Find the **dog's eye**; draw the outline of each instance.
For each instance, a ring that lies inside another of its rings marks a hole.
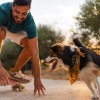
[[[52,51],[51,50],[51,55],[49,56],[53,57],[57,57],[57,54]]]

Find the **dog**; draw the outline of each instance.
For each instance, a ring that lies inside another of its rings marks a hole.
[[[61,44],[57,43],[56,42],[53,46],[49,47],[50,51],[50,56],[45,59],[44,62],[47,63],[52,63],[51,71],[52,71],[62,64],[64,64],[64,67],[69,69],[68,71],[70,79],[71,84],[73,84],[76,80],[78,76],[85,82],[92,94],[92,99],[97,100],[99,99],[100,93],[100,55],[99,55],[90,49],[86,48],[79,40],[77,36],[73,38],[73,43],[74,41],[75,46],[68,46]]]

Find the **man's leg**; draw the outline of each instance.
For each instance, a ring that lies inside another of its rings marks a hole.
[[[20,54],[16,63],[16,65],[14,66],[14,68],[11,69],[11,71],[9,72],[14,73],[14,74],[11,74],[14,75],[13,77],[16,77],[24,81],[28,81],[31,80],[26,76],[24,74],[22,76],[20,76],[21,74],[19,73],[21,69],[27,62],[31,58],[30,51],[29,51],[28,40],[27,37],[23,38],[20,43],[21,44],[21,46],[24,46],[24,48]],[[15,73],[17,74],[15,75]],[[23,78],[23,77],[25,77]],[[24,75],[24,76],[23,76]],[[18,76],[18,77],[17,76]]]
[[[21,69],[27,62],[31,57],[28,45],[28,41],[27,37],[26,37],[22,39],[20,43],[22,47],[23,45],[25,47],[22,51],[19,56],[16,64],[14,68],[13,67],[13,72],[17,72],[21,70]]]

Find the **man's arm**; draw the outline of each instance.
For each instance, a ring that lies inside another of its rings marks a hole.
[[[30,52],[32,56],[33,72],[34,76],[34,96],[38,91],[38,93],[40,96],[42,91],[42,94],[44,94],[44,90],[45,90],[44,86],[42,85],[41,78],[41,71],[39,63],[39,55],[38,42],[38,37],[31,39],[28,40],[29,44]]]
[[[2,66],[1,60],[0,62],[0,85],[4,85],[5,86],[9,84],[9,79],[7,78],[10,78],[9,74],[7,72]]]
[[[4,69],[2,65],[1,60],[0,61],[0,85],[8,85],[9,83],[9,79],[8,78],[10,77],[6,70]],[[0,29],[0,52],[1,54],[2,42],[5,36],[2,34],[1,26]]]

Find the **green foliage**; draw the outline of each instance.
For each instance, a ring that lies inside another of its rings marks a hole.
[[[100,0],[97,0],[95,1],[97,9],[99,9],[100,11]]]
[[[43,25],[39,25],[38,30],[37,28],[39,39],[39,49],[40,59],[44,59],[49,55],[49,51],[48,46],[52,46],[53,44],[57,42],[61,42],[64,41],[64,37],[61,33],[60,31],[57,31],[50,27],[51,26]]]
[[[13,67],[14,67],[15,64],[19,54],[20,54],[20,53],[22,49],[21,47],[7,39],[7,40],[4,41],[4,43],[2,47],[1,55],[1,59],[4,67],[8,70]]]
[[[77,21],[76,25],[78,25],[78,29],[82,32],[85,33],[89,38],[89,36],[94,37],[98,40],[100,41],[100,10],[99,8],[98,10],[96,5],[95,0],[86,0],[86,3],[81,6],[81,11],[79,12],[79,16],[75,19],[77,19]]]

